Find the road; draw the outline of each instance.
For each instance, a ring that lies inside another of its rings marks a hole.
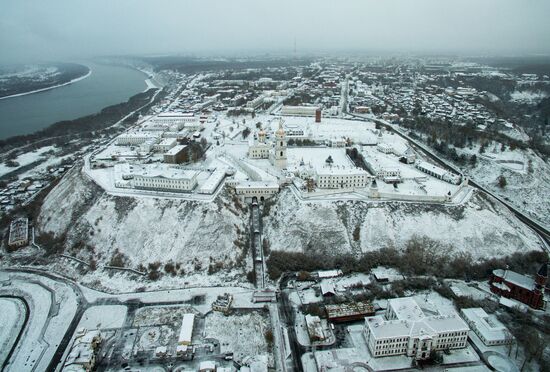
[[[534,220],[518,209],[500,197],[478,183],[474,180],[470,179],[469,184],[479,190],[493,197],[505,206],[509,210],[523,223],[533,230],[539,237],[544,246],[546,251],[550,254],[550,230],[539,222]],[[383,126],[387,129],[391,131],[405,139],[414,146],[439,165],[446,169],[458,174],[463,175],[463,171],[450,163],[436,154],[429,148],[422,143],[412,138],[401,131],[396,129],[395,126],[386,121],[374,118],[368,118],[358,115],[349,113],[347,114],[362,121],[373,121]]]

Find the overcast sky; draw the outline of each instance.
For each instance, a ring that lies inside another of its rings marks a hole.
[[[191,53],[224,53],[265,51],[292,52],[295,38],[299,52],[356,50],[370,52],[396,52],[486,54],[550,54],[550,0],[285,0],[54,0],[2,0],[0,7],[0,63],[72,59],[99,55]]]

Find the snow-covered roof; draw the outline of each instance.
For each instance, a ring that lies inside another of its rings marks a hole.
[[[520,274],[510,270],[497,269],[493,271],[493,275],[501,278],[505,281],[516,285],[529,290],[533,289],[535,285],[535,280],[527,276]]]
[[[242,182],[239,182],[236,187],[237,188],[242,189],[246,189],[267,188],[279,188],[279,185],[274,181],[246,181]]]
[[[392,308],[398,320],[408,320],[412,321],[419,320],[425,317],[425,315],[416,302],[412,297],[405,297],[401,298],[388,299],[388,306]]]
[[[134,165],[130,167],[130,173],[135,176],[138,176],[146,178],[157,178],[155,177],[170,179],[182,179],[180,180],[190,179],[194,178],[199,172],[195,170],[189,170],[172,167],[168,166],[164,164],[160,164],[156,165],[150,165],[142,166]]]
[[[498,341],[512,338],[506,327],[493,315],[489,315],[481,308],[469,308],[461,310],[463,316],[472,326],[477,334],[483,337],[487,341]]]
[[[456,314],[444,315],[426,317],[417,321],[401,320],[396,320],[386,321],[380,316],[368,317],[365,321],[367,326],[375,339],[383,339],[401,337],[411,337],[434,336],[441,333],[454,332],[469,331],[468,325]]]
[[[179,153],[181,151],[187,147],[187,145],[176,145],[166,152],[165,155],[175,155]]]
[[[338,269],[334,270],[322,270],[317,272],[318,277],[321,278],[325,278],[336,277],[342,275],[342,271]]]
[[[443,169],[432,164],[428,163],[424,161],[419,161],[414,165],[418,168],[427,170],[441,177],[448,173],[447,171]]]
[[[182,324],[181,326],[180,333],[178,341],[179,344],[190,344],[191,342],[195,315],[190,313],[188,313],[183,315]]]
[[[333,293],[331,294],[335,294],[336,293],[334,284],[330,281],[323,281],[320,286],[321,290],[321,292],[323,295]]]

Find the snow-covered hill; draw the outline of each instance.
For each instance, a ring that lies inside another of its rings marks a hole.
[[[164,272],[164,264],[171,263],[178,266],[176,277],[183,278],[191,284],[217,284],[224,274],[242,282],[246,281],[246,268],[251,262],[242,243],[247,230],[248,212],[234,203],[230,196],[224,194],[213,203],[204,203],[189,201],[146,198],[124,198],[110,196],[84,176],[80,169],[75,167],[45,199],[38,221],[39,232],[51,232],[58,236],[66,234],[65,252],[88,261],[95,258],[99,267],[109,263],[119,252],[126,267],[136,268],[157,262],[161,263],[160,271]]]
[[[419,237],[425,236],[440,243],[445,247],[456,252],[467,251],[475,258],[501,256],[514,252],[538,248],[538,238],[502,206],[483,196],[477,194],[466,206],[425,205],[404,203],[372,203],[348,201],[344,202],[299,202],[290,190],[285,190],[280,194],[276,205],[272,206],[268,217],[264,218],[264,232],[271,244],[271,250],[322,252],[328,254],[359,253],[388,246],[403,248],[407,241],[415,235]],[[359,228],[359,241],[354,240],[354,231]]]

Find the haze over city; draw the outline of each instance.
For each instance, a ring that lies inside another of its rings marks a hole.
[[[79,58],[102,55],[177,53],[186,54],[236,54],[266,52],[292,52],[295,40],[300,53],[343,51],[357,51],[373,53],[402,53],[537,54],[550,52],[550,24],[547,17],[550,12],[550,2],[542,0],[472,0],[458,1],[422,0],[414,1],[402,0],[380,1],[348,0],[336,2],[327,0],[279,1],[272,3],[249,0],[224,1],[206,0],[177,1],[173,0],[153,1],[140,0],[100,1],[67,0],[53,1],[8,1],[3,2],[0,17],[0,44],[3,52],[0,58],[1,63],[63,58]]]

